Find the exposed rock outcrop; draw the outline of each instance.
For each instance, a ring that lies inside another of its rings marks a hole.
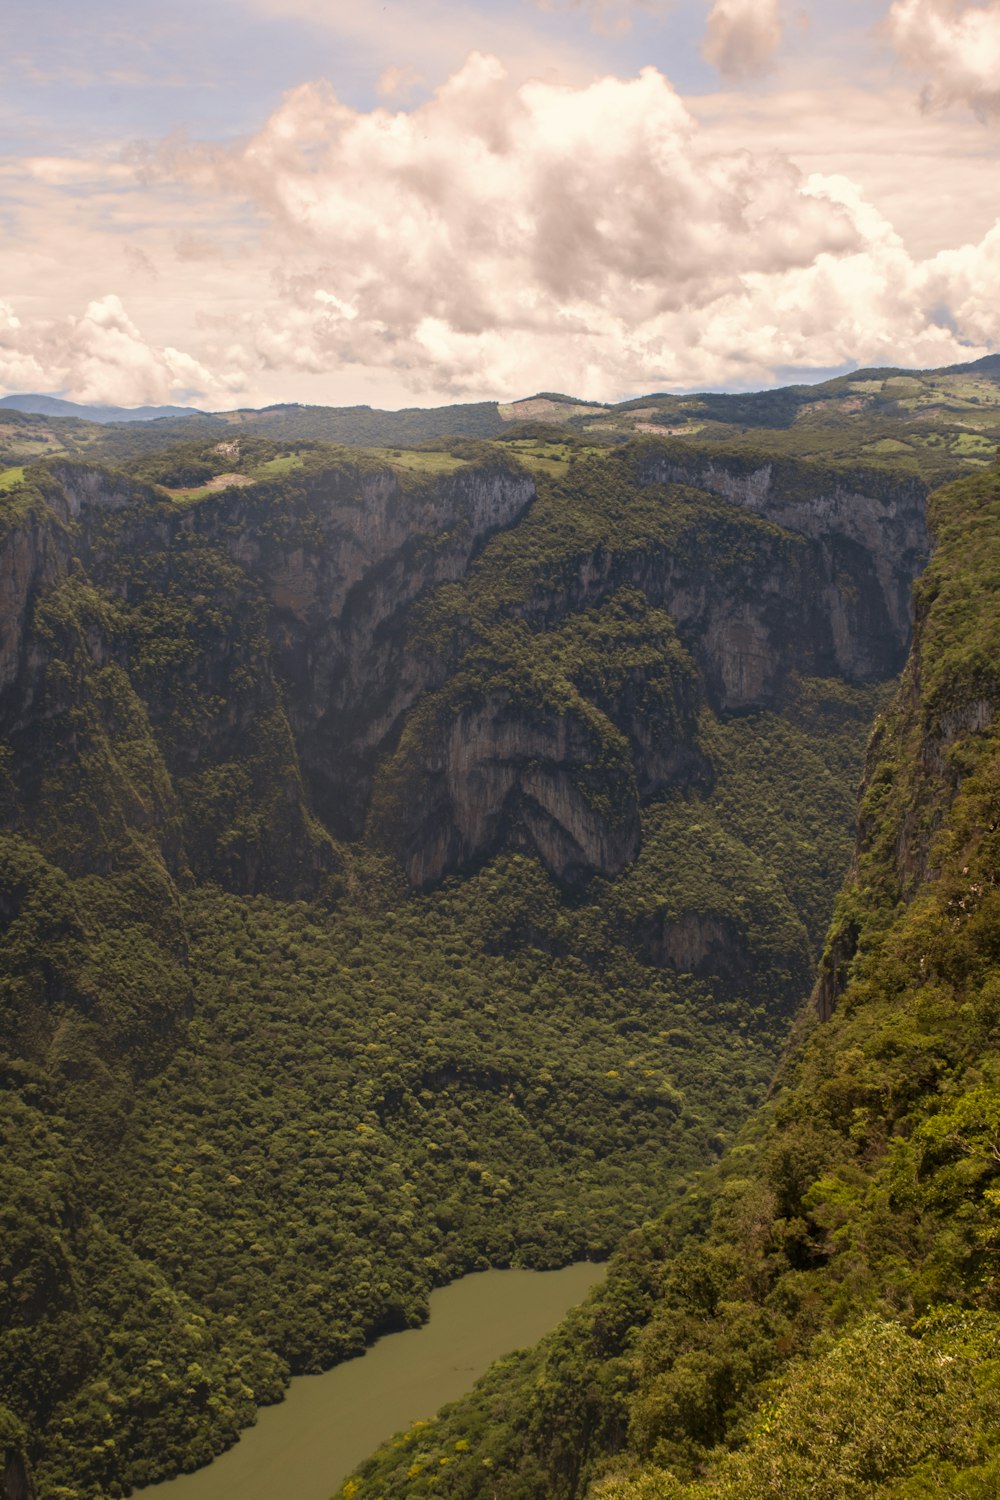
[[[534,498],[535,485],[527,474],[499,466],[463,470],[420,487],[404,490],[395,474],[385,470],[311,494],[306,515],[313,529],[311,541],[298,534],[262,541],[255,523],[263,501],[255,496],[241,519],[238,497],[219,521],[228,534],[237,529],[241,539],[230,550],[260,580],[269,604],[269,630],[302,765],[319,815],[341,836],[356,836],[361,832],[377,756],[396,739],[404,715],[424,690],[442,680],[447,664],[407,652],[405,615],[413,601],[433,586],[463,578],[471,559],[491,534],[515,522]]]
[[[572,859],[549,836],[534,846],[560,880],[615,873],[621,868],[622,830],[637,822],[640,804],[670,788],[683,789],[710,775],[697,743],[697,705],[705,699],[723,715],[779,705],[791,675],[838,677],[857,684],[888,679],[902,666],[909,640],[909,616],[901,604],[928,549],[922,486],[877,475],[870,494],[830,473],[802,475],[803,466],[769,466],[743,473],[717,460],[683,476],[712,486],[710,493],[673,484],[674,472],[657,446],[651,458],[633,458],[636,481],[662,503],[665,520],[660,535],[616,547],[612,538],[562,559],[532,591],[506,608],[556,657],[567,622],[631,596],[669,619],[690,664],[691,677],[675,673],[669,706],[649,694],[646,667],[613,675],[613,688],[580,678],[575,685],[592,710],[605,788],[588,802],[596,816],[581,847],[571,835]],[[537,752],[535,721],[509,705],[502,723],[478,720],[473,738],[456,749],[452,689],[445,688],[437,712],[413,720],[406,749],[385,774],[390,787],[372,830],[400,855],[420,885],[474,864],[501,847],[525,847],[524,817],[510,814],[510,766],[531,763]],[[565,699],[555,690],[535,711],[546,717],[545,744],[561,744]],[[578,768],[570,755],[561,768],[572,782]],[[654,656],[670,660],[669,643],[661,639]],[[823,480],[827,490],[812,495],[807,485]],[[490,671],[479,662],[472,670],[485,682]],[[499,791],[496,766],[507,768]],[[520,745],[511,714],[521,719]]]
[[[363,831],[378,765],[394,754],[408,716],[423,699],[379,796],[372,824],[422,886],[504,847],[533,850],[562,881],[616,874],[636,853],[640,804],[667,788],[702,783],[711,772],[696,740],[700,703],[727,714],[778,703],[790,673],[879,681],[899,669],[909,638],[905,597],[928,548],[920,485],[882,475],[836,475],[785,462],[759,465],[640,443],[584,481],[644,499],[647,526],[566,551],[503,610],[526,634],[521,647],[563,660],[531,700],[503,685],[502,665],[477,667],[475,701],[453,693],[476,632],[463,632],[460,607],[451,646],[441,649],[411,638],[411,606],[441,584],[461,582],[490,536],[516,523],[536,496],[534,480],[502,457],[416,482],[367,459],[337,459],[184,506],[94,466],[63,461],[50,465],[0,545],[0,716],[26,770],[16,798],[28,820],[45,784],[47,801],[85,745],[89,765],[102,764],[117,828],[173,829],[161,848],[170,870],[214,877],[240,890],[310,891],[338,862],[330,836],[355,838]],[[617,609],[606,647],[599,633],[573,648],[571,622]],[[146,744],[143,789],[123,766],[124,742]],[[648,521],[650,501],[663,504],[664,525]]]
[[[921,480],[861,467],[832,472],[808,463],[784,459],[762,461],[692,452],[683,445],[660,445],[639,458],[636,468],[643,482],[685,484],[718,495],[746,511],[771,521],[813,542],[813,565],[820,590],[818,606],[829,618],[834,656],[839,670],[849,677],[869,676],[878,671],[885,653],[894,658],[899,671],[910,636],[912,585],[931,553],[926,516],[927,487]]]
[[[400,855],[412,883],[425,887],[452,870],[466,868],[504,847],[535,854],[558,879],[573,883],[599,872],[614,876],[636,855],[640,836],[637,796],[626,765],[600,766],[606,749],[600,734],[581,712],[526,713],[524,702],[489,693],[480,701],[463,709],[433,727],[423,722],[411,727],[380,790],[373,813],[373,833]]]
[[[68,810],[64,786],[87,817],[103,803],[116,809],[109,838],[79,829],[82,857],[114,863],[110,843],[126,828],[186,829],[186,858],[168,833],[163,853],[175,873],[186,864],[237,889],[307,893],[336,862],[335,852],[313,809],[338,833],[358,832],[375,757],[435,668],[405,658],[402,619],[413,600],[430,586],[462,576],[474,552],[493,531],[514,521],[535,496],[531,477],[500,462],[406,487],[395,472],[369,464],[334,462],[298,480],[222,492],[196,507],[176,506],[155,490],[86,464],[59,462],[42,471],[0,542],[0,735],[16,748],[21,784],[3,803],[30,825],[42,804]],[[113,749],[120,732],[131,745],[146,744],[145,767],[124,768]],[[121,674],[111,698],[96,682],[112,668]],[[79,791],[79,769],[84,763],[102,779]]]

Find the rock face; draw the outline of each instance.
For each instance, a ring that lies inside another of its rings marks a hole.
[[[875,946],[860,914],[886,922],[927,891],[946,892],[947,927],[955,934],[977,920],[981,932],[994,928],[978,909],[996,885],[996,776],[985,769],[995,757],[995,727],[1000,717],[1000,652],[991,599],[995,592],[996,471],[940,489],[931,498],[931,518],[941,547],[914,590],[914,632],[909,657],[894,701],[877,721],[869,745],[860,795],[855,855],[840,913],[830,930],[811,1001],[821,1020],[828,1021],[851,983],[853,960]],[[933,946],[928,940],[926,956],[919,957],[919,985],[935,983]],[[955,806],[965,800],[964,816],[956,819]]]
[[[550,632],[514,631],[505,649],[466,659],[440,692],[427,697],[409,720],[399,746],[377,777],[369,829],[372,838],[397,852],[414,884],[427,886],[449,872],[470,867],[506,847],[533,853],[562,883],[579,884],[598,873],[614,877],[634,858],[640,841],[640,803],[667,788],[708,784],[709,765],[697,742],[703,687],[668,615],[651,609],[641,591],[624,588],[596,609],[569,616]]]
[[[908,589],[928,550],[921,486],[874,473],[835,474],[786,463],[756,465],[642,443],[566,492],[567,506],[596,506],[611,473],[626,518],[632,496],[645,507],[646,531],[630,535],[628,526],[556,526],[526,589],[496,611],[513,635],[498,657],[490,627],[471,625],[457,594],[449,643],[441,648],[412,631],[412,607],[443,585],[463,585],[488,539],[518,523],[537,496],[533,479],[502,456],[416,483],[368,460],[334,460],[181,507],[154,490],[82,463],[56,462],[22,499],[0,541],[0,730],[23,770],[0,802],[9,827],[30,826],[41,806],[80,810],[73,836],[53,827],[49,842],[112,869],[132,829],[154,838],[171,875],[212,877],[237,890],[310,893],[339,863],[333,840],[370,833],[396,853],[419,886],[509,848],[532,851],[565,883],[619,872],[637,852],[640,805],[668,788],[704,784],[711,774],[696,727],[703,702],[726,714],[778,703],[790,672],[871,682],[898,672],[909,640]]]
[[[682,973],[692,974],[712,984],[714,993],[721,996],[738,993],[747,984],[747,976],[755,971],[753,946],[735,924],[716,913],[687,912],[680,917],[668,921],[652,919],[640,925],[638,934],[644,957],[653,964]]]
[[[152,490],[87,465],[53,464],[0,539],[0,730],[23,774],[8,807],[8,826],[30,826],[41,808],[72,796],[81,806],[110,801],[116,809],[115,830],[77,829],[84,861],[116,859],[104,846],[146,820],[162,831],[186,822],[186,836],[163,850],[174,875],[191,869],[240,890],[308,891],[337,861],[328,833],[358,832],[375,755],[425,685],[427,670],[406,659],[401,622],[411,601],[435,584],[462,576],[473,554],[493,531],[512,522],[534,498],[532,480],[500,462],[406,488],[394,472],[371,465],[331,464],[296,481],[223,492],[197,507],[179,508]],[[103,762],[100,786],[80,787],[80,760]],[[124,741],[144,744],[145,767],[123,766]],[[120,672],[111,704],[107,672]]]
[[[382,784],[373,819],[375,832],[400,855],[412,884],[427,887],[452,870],[468,868],[504,847],[535,854],[562,882],[575,883],[599,871],[617,875],[638,851],[640,832],[635,785],[624,764],[595,769],[604,751],[600,735],[581,712],[526,714],[524,702],[489,692],[479,702],[462,709],[447,723],[411,735],[394,762],[394,773]]]
[[[666,789],[704,784],[711,772],[698,747],[697,711],[704,700],[722,715],[778,705],[791,674],[840,678],[858,684],[888,679],[901,669],[909,641],[908,591],[929,550],[921,485],[860,473],[843,478],[789,464],[742,471],[739,462],[712,460],[685,468],[657,448],[634,459],[630,480],[638,496],[661,501],[669,520],[629,546],[609,537],[581,551],[569,550],[540,586],[508,605],[508,612],[558,658],[567,622],[628,597],[666,618],[677,639],[671,648],[661,631],[638,668],[606,674],[603,686],[585,674],[561,686],[553,678],[528,717],[522,691],[517,706],[491,690],[490,665],[475,660],[471,669],[481,693],[474,712],[466,711],[450,683],[437,695],[437,709],[414,720],[376,795],[371,831],[401,857],[413,881],[423,885],[478,862],[502,847],[532,848],[559,879],[578,882],[594,874],[615,875],[634,855],[640,806]],[[650,695],[648,674],[651,661],[674,662],[669,691]],[[539,783],[549,789],[545,820],[534,814]],[[460,677],[469,664],[458,654],[454,669]],[[575,728],[586,722],[590,739]]]
[[[261,581],[270,605],[269,630],[304,773],[320,816],[336,834],[355,838],[362,830],[374,768],[380,752],[396,738],[404,713],[439,675],[442,663],[416,660],[406,649],[406,614],[413,601],[434,586],[462,578],[474,554],[494,531],[513,524],[535,497],[530,477],[498,468],[465,470],[418,490],[404,491],[394,475],[384,471],[344,485],[316,518],[319,527],[312,547],[306,539],[264,546],[258,541],[243,546],[241,560]]]
[[[690,485],[721,497],[745,511],[761,517],[808,541],[806,568],[808,592],[796,600],[800,615],[794,635],[823,667],[856,682],[895,675],[901,668],[910,634],[912,585],[931,553],[926,517],[926,487],[921,481],[888,475],[881,471],[857,469],[832,474],[805,463],[777,460],[760,463],[740,459],[691,455],[681,448],[668,456],[657,452],[639,461],[637,468],[643,482]],[[734,629],[716,628],[717,678],[727,706],[735,707],[768,691],[759,646],[768,624],[763,602],[751,601],[742,626],[733,619]]]
[[[34,1491],[29,1478],[25,1459],[19,1454],[9,1454],[6,1459],[4,1466],[3,1500],[34,1500]]]

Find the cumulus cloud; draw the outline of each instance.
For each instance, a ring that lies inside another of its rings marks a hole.
[[[130,211],[161,223],[161,243],[148,242],[160,280],[133,274],[129,299],[97,295],[83,313],[35,325],[12,294],[9,314],[20,326],[0,331],[0,360],[36,359],[48,374],[43,388],[64,388],[85,399],[152,401],[194,390],[221,405],[230,391],[258,399],[371,400],[383,404],[515,396],[554,386],[608,400],[654,388],[766,384],[788,368],[863,363],[942,364],[976,356],[1000,344],[1000,320],[994,294],[1000,262],[1000,229],[965,247],[917,257],[852,181],[829,171],[802,172],[779,143],[752,153],[730,132],[701,128],[665,78],[652,67],[630,80],[603,78],[579,87],[514,82],[494,58],[475,55],[427,101],[412,109],[355,110],[321,82],[293,89],[256,134],[228,146],[172,137],[131,164]],[[0,363],[0,382],[10,389],[26,384]],[[98,206],[104,216],[115,199],[109,185]]]
[[[72,399],[87,403],[130,404],[160,403],[220,390],[220,380],[191,355],[170,346],[158,347],[145,339],[116,294],[109,294],[90,303],[83,312],[51,324],[24,323],[8,304],[0,303],[0,385],[9,391],[62,390]]]
[[[621,379],[622,365],[651,359],[650,378],[662,378],[678,356],[666,335],[672,318],[691,319],[745,290],[748,277],[781,275],[861,248],[864,241],[853,211],[819,182],[808,184],[787,159],[712,153],[701,145],[694,122],[667,80],[651,67],[631,81],[605,78],[578,89],[536,83],[514,86],[496,59],[475,54],[428,102],[411,112],[357,111],[340,101],[327,85],[309,84],[292,91],[259,134],[232,151],[173,140],[144,169],[248,199],[272,227],[283,264],[280,321],[257,327],[255,344],[269,364],[387,363],[459,390],[496,382],[502,390],[535,377],[546,360],[570,361],[575,378]],[[513,360],[527,365],[519,378]]]
[[[379,75],[376,87],[379,96],[387,100],[404,100],[412,96],[424,82],[423,76],[410,65],[391,65]]]
[[[708,17],[703,49],[704,56],[728,78],[741,79],[760,72],[767,67],[782,38],[781,0],[715,0]]]
[[[983,119],[1000,112],[1000,4],[970,5],[954,0],[894,0],[887,22],[889,36],[905,64],[929,77],[923,95],[924,107],[933,108],[964,101]]]
[[[68,382],[76,398],[85,402],[153,403],[168,400],[175,392],[190,394],[208,389],[214,383],[212,375],[194,357],[169,346],[157,349],[149,344],[129,317],[118,295],[110,294],[88,305],[82,317],[71,320],[68,344]]]
[[[45,370],[35,357],[31,345],[34,331],[26,330],[10,304],[0,300],[0,387],[8,391],[32,391],[44,387]]]

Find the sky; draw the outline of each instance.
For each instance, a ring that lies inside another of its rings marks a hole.
[[[0,7],[0,393],[38,391],[121,405],[180,402],[213,410],[286,401],[395,407],[523,397],[547,389],[607,402],[655,391],[759,389],[871,365],[940,366],[1000,350],[1000,0],[242,0],[2,0]]]

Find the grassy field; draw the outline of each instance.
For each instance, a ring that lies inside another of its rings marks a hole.
[[[245,472],[237,471],[220,474],[200,485],[176,488],[166,487],[168,492],[175,501],[187,502],[201,499],[230,487],[251,485],[256,482],[281,477],[302,466],[303,460],[301,455],[293,453],[279,456],[248,468]]]
[[[431,475],[451,473],[467,466],[469,460],[444,451],[428,450],[417,450],[377,447],[364,449],[372,456],[406,472],[423,475]]]
[[[251,471],[251,476],[254,480],[277,477],[288,473],[302,466],[303,461],[301,455],[294,453],[274,457]]]

